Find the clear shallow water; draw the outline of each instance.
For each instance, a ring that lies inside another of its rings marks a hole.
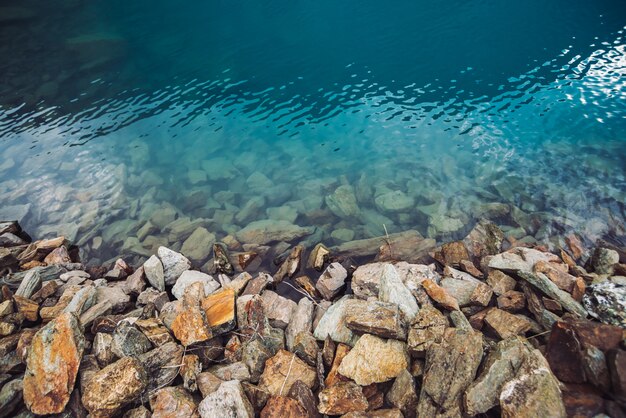
[[[319,227],[317,238],[329,244],[383,234],[383,223],[390,233],[411,228],[441,240],[464,234],[479,217],[491,217],[512,230],[512,234],[544,240],[576,230],[590,240],[607,237],[624,244],[624,203],[626,199],[626,43],[623,39],[626,11],[622,1],[433,2],[421,1],[361,2],[195,1],[179,4],[163,1],[83,1],[21,2],[18,9],[0,1],[0,214],[19,216],[35,237],[60,233],[75,236],[85,249],[106,258],[120,253],[147,254],[160,244],[176,247],[200,224],[221,238],[256,220],[270,218]],[[353,187],[358,207],[350,217],[331,211],[326,199],[341,185]],[[193,220],[193,226],[165,225],[174,217]],[[402,209],[390,208],[388,193],[400,198]],[[142,228],[149,218],[157,226],[144,236]]]

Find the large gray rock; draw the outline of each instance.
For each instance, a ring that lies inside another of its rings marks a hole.
[[[345,219],[355,218],[360,212],[354,190],[350,185],[341,185],[330,195],[326,196],[325,200],[328,207],[336,216]]]
[[[293,313],[297,306],[296,302],[281,296],[274,292],[269,290],[266,290],[261,294],[263,310],[271,325],[283,329],[285,329],[291,320]]]
[[[151,349],[152,345],[147,337],[139,330],[125,321],[122,321],[116,328],[112,335],[113,337],[111,346],[111,350],[116,356],[120,358],[128,356],[136,356],[145,353]]]
[[[376,206],[380,211],[389,213],[404,212],[408,211],[414,206],[414,202],[413,198],[398,190],[394,191],[390,191],[380,195],[375,198],[375,202]]]
[[[346,315],[350,310],[355,301],[348,294],[328,308],[315,328],[314,335],[316,339],[324,341],[328,335],[334,342],[341,342],[353,346],[356,342],[358,338],[346,325]]]
[[[185,270],[176,281],[172,289],[172,294],[179,300],[181,300],[187,287],[194,283],[199,282],[203,284],[205,296],[215,292],[221,285],[209,275],[196,270]]]
[[[393,265],[388,264],[384,267],[380,283],[379,293],[378,297],[380,301],[393,303],[399,306],[399,308],[409,323],[413,319],[419,310],[416,300],[412,293],[403,283],[396,269]]]
[[[182,253],[192,261],[199,264],[209,258],[212,246],[216,240],[216,236],[203,227],[198,227],[183,243],[181,250]]]
[[[418,402],[418,396],[416,389],[415,382],[412,375],[405,369],[398,375],[393,384],[386,397],[387,401],[392,405],[401,410],[405,418],[414,418],[416,415],[416,410]]]
[[[160,291],[165,291],[164,269],[162,264],[160,260],[157,256],[153,255],[144,263],[143,267],[146,277],[146,278],[151,286]]]
[[[157,253],[163,265],[164,275],[164,280],[166,285],[173,285],[183,272],[191,268],[191,264],[189,260],[181,254],[164,247],[159,247]]]
[[[311,234],[315,231],[313,227],[301,227],[286,221],[264,220],[252,222],[235,234],[238,241],[248,244],[255,244],[262,245],[274,242],[283,241],[287,242],[295,240]]]
[[[295,337],[301,332],[311,332],[312,325],[315,306],[311,300],[305,297],[302,297],[293,313],[285,332],[286,344],[289,351],[293,351],[294,341]]]

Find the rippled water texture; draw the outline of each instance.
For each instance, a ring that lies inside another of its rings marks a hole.
[[[626,44],[624,37],[626,10],[623,0],[483,1],[281,1],[277,0],[231,1],[1,1],[0,6],[0,217],[18,218],[35,237],[64,233],[104,259],[120,252],[144,257],[162,243],[177,248],[201,225],[220,239],[259,219],[275,219],[318,228],[314,238],[328,244],[411,229],[440,240],[462,235],[482,216],[494,219],[519,240],[547,240],[577,229],[588,241],[606,237],[623,243],[626,194]]]

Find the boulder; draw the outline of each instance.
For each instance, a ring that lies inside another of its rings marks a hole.
[[[92,416],[103,417],[111,417],[117,414],[126,405],[139,398],[139,397],[146,387],[148,378],[146,371],[138,359],[131,357],[125,357],[95,373],[91,378],[87,384],[82,395],[82,402],[84,406]]]
[[[157,253],[160,260],[163,265],[164,275],[164,281],[166,285],[174,285],[183,272],[191,268],[191,263],[186,257],[181,254],[162,246],[158,248]]]
[[[384,267],[380,281],[379,292],[378,297],[380,301],[392,303],[398,305],[400,310],[409,323],[412,320],[418,312],[419,308],[415,299],[415,298],[409,289],[403,283],[396,269],[393,265],[388,264]]]
[[[313,233],[315,228],[309,227],[301,227],[286,221],[264,220],[252,222],[235,234],[238,241],[249,244],[255,244],[262,245],[282,241],[288,242],[302,238]]]
[[[340,374],[354,380],[358,385],[365,386],[374,383],[378,383],[385,382],[398,376],[402,370],[408,368],[409,364],[409,359],[406,344],[396,340],[385,340],[369,334],[363,334],[359,339],[352,350],[348,353],[341,363],[338,370]],[[377,353],[373,357],[372,353]]]
[[[353,382],[340,382],[325,389],[320,392],[318,409],[321,414],[330,415],[341,415],[353,412],[363,412],[367,410],[369,405],[367,399],[363,394],[362,388]]]
[[[31,412],[40,415],[59,413],[63,411],[70,398],[73,389],[85,346],[85,341],[78,318],[73,313],[63,313],[49,323],[37,332],[31,342],[26,363],[26,370],[23,383],[24,397],[24,402]]]
[[[189,270],[185,270],[176,281],[172,289],[172,293],[178,300],[182,299],[186,288],[193,283],[199,282],[203,284],[205,294],[209,295],[215,291],[220,287],[220,284],[209,275],[199,271]]]
[[[351,219],[357,217],[360,212],[357,202],[353,187],[348,185],[341,185],[330,195],[326,196],[325,201],[329,209],[338,217],[344,219]]]
[[[406,333],[399,308],[396,304],[386,302],[354,300],[353,304],[345,317],[347,327],[354,331],[376,335],[381,337],[402,340],[406,339]]]
[[[202,418],[228,417],[247,418],[254,418],[254,410],[243,389],[240,382],[236,380],[223,382],[218,389],[204,398],[197,409]]]
[[[157,256],[153,255],[143,264],[143,268],[147,279],[151,286],[160,291],[164,291],[165,289],[164,269],[161,262]]]

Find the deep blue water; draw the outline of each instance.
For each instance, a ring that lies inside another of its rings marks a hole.
[[[527,1],[299,1],[94,1],[4,2],[0,2],[0,216],[19,217],[34,236],[64,233],[76,238],[88,252],[103,238],[103,258],[125,251],[136,254],[152,251],[158,243],[178,247],[189,233],[171,234],[171,228],[160,224],[145,237],[137,230],[164,211],[196,221],[220,238],[256,220],[271,218],[319,228],[318,238],[331,245],[346,239],[382,235],[384,225],[391,232],[412,229],[441,240],[463,235],[479,217],[491,217],[517,237],[545,241],[578,230],[586,239],[609,238],[624,245],[626,188],[626,7],[623,0]],[[327,200],[341,184],[351,186],[357,199],[357,215],[343,216],[330,209]],[[398,210],[384,206],[382,196],[397,192],[410,203]]]

